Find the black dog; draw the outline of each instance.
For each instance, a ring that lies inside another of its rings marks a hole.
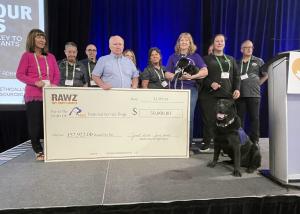
[[[240,166],[247,168],[246,172],[251,173],[259,167],[261,163],[261,156],[258,145],[254,144],[245,133],[241,127],[240,119],[237,115],[233,100],[225,99],[221,99],[217,101],[216,112],[216,124],[214,148],[214,154],[213,161],[209,162],[207,166],[210,167],[214,167],[217,163],[221,150],[225,153],[232,159],[234,166],[233,175],[241,177]]]
[[[180,79],[179,78],[184,74],[187,73],[191,75],[198,73],[199,69],[198,67],[194,65],[193,61],[188,58],[184,57],[183,57],[179,59],[180,60],[176,63],[175,70],[176,78]]]

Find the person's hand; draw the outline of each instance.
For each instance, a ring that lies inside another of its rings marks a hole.
[[[109,84],[103,82],[100,87],[105,90],[108,90],[112,88],[113,87]]]
[[[233,99],[238,99],[240,96],[240,91],[239,90],[235,90],[233,93]]]
[[[45,86],[45,83],[41,80],[35,82],[35,86],[38,86],[36,87],[41,88]]]
[[[183,73],[183,74],[180,79],[181,80],[191,80],[192,79],[192,75],[191,75],[188,73]]]
[[[222,86],[216,82],[214,82],[211,84],[211,88],[214,90],[217,90]]]

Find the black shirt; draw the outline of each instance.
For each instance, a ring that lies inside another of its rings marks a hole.
[[[65,80],[73,80],[73,87],[80,87],[85,86],[83,85],[87,83],[87,73],[84,65],[80,62],[76,61],[75,65],[75,69],[74,78],[73,77],[73,70],[74,66],[68,63],[66,59],[64,59],[59,63],[60,77],[60,86],[66,86],[65,84]],[[67,70],[66,66],[68,66],[68,72],[66,72]]]
[[[95,66],[96,66],[96,62],[91,61],[88,58],[78,61],[81,62],[85,67],[87,74],[86,73],[87,78],[87,82],[89,87],[98,87],[97,85],[95,86],[91,86],[90,82],[92,79],[92,72]]]
[[[153,66],[147,66],[144,70],[140,75],[140,79],[143,80],[149,80],[148,88],[155,89],[163,89],[168,87],[164,87],[160,84],[164,81],[166,81],[164,74],[166,70],[162,65],[160,70],[157,69]]]
[[[204,95],[211,95],[215,97],[220,97],[231,98],[233,93],[233,91],[241,89],[240,88],[240,76],[235,59],[232,56],[226,55],[226,59],[224,55],[222,56],[209,55],[204,57],[204,60],[207,66],[208,70],[208,77],[204,78],[202,91]],[[217,60],[217,57],[223,69],[224,74],[225,72],[229,73],[229,78],[221,78],[222,72],[221,68]],[[222,86],[217,90],[213,90],[210,85],[214,82],[216,82]],[[229,61],[226,60],[227,57]]]

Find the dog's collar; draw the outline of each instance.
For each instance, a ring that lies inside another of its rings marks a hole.
[[[222,123],[218,123],[217,121],[216,125],[219,127],[224,127],[222,128],[226,127],[231,124],[235,121],[235,120],[234,116],[232,119],[228,121],[229,122],[224,124]]]

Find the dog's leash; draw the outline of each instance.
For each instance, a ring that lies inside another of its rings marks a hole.
[[[177,72],[177,74],[176,72],[173,78],[174,82],[174,89],[176,89],[178,79],[179,79],[178,77],[181,72]],[[181,89],[183,89],[183,82],[184,81],[180,80],[181,82]],[[171,80],[169,83],[169,89],[171,89]]]
[[[221,87],[216,90],[212,89],[209,91],[209,93],[218,91],[219,90],[220,90],[225,93],[225,95],[229,96],[231,99],[233,95],[231,95],[233,94],[227,91],[221,86]]]

